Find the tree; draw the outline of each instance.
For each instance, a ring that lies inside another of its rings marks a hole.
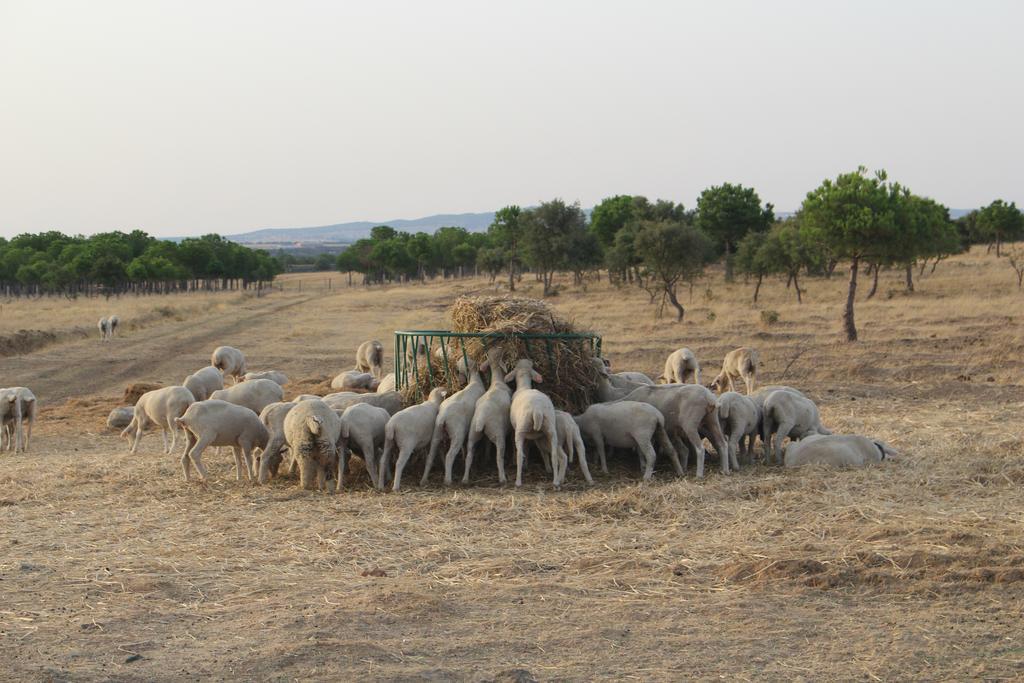
[[[666,299],[677,310],[677,322],[684,320],[685,310],[676,295],[679,282],[692,282],[702,274],[712,252],[712,243],[702,231],[692,226],[679,222],[645,221],[637,231],[634,243],[636,251],[650,275],[651,282],[656,284],[662,295],[662,307]]]
[[[848,258],[850,262],[849,284],[843,318],[844,331],[847,341],[856,341],[857,335],[854,314],[854,308],[859,266],[862,260],[885,252],[895,239],[895,211],[893,198],[902,188],[889,184],[884,171],[879,171],[873,176],[868,176],[866,168],[860,167],[857,171],[840,175],[835,181],[826,179],[820,186],[808,194],[802,205],[802,219],[811,230],[813,235],[822,241],[836,258]]]
[[[1008,204],[999,198],[980,210],[977,219],[977,228],[981,235],[991,243],[994,243],[997,257],[1001,256],[1001,246],[1003,242],[1016,240],[1021,238],[1024,231],[1024,217],[1013,202]]]
[[[698,226],[723,249],[725,257],[725,276],[730,282],[733,278],[733,267],[732,256],[739,242],[749,231],[765,231],[774,221],[773,207],[770,203],[762,207],[760,198],[754,189],[728,183],[719,186],[715,186],[705,189],[698,198],[696,220]]]
[[[488,229],[488,233],[495,245],[503,251],[507,259],[510,291],[515,291],[515,277],[516,265],[521,258],[521,242],[523,235],[523,213],[519,206],[511,205],[503,208],[496,212],[494,220]]]
[[[800,271],[806,269],[814,270],[820,267],[823,261],[823,255],[817,247],[812,233],[802,228],[797,220],[791,219],[775,225],[766,236],[757,255],[759,265],[768,272],[782,274],[787,277],[787,287],[792,284],[795,291],[798,303],[802,303],[802,291],[799,281]]]
[[[746,276],[756,278],[756,282],[752,302],[757,303],[764,277],[773,272],[762,257],[761,250],[767,239],[768,233],[758,232],[750,232],[738,243],[735,259],[735,266],[738,271]]]
[[[567,204],[560,199],[555,199],[523,212],[523,232],[522,239],[526,261],[540,275],[543,282],[543,292],[545,296],[550,295],[554,272],[567,264],[569,250],[574,242],[579,239],[579,233],[586,232],[586,218],[578,203]]]
[[[638,207],[634,197],[627,195],[617,195],[603,200],[593,208],[590,219],[590,230],[595,236],[602,247],[609,248],[614,244],[617,233],[627,225],[635,220],[638,215]]]

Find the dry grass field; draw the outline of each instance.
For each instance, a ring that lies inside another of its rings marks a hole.
[[[1024,330],[1024,299],[1008,266],[981,251],[943,263],[909,295],[902,294],[900,273],[885,273],[876,299],[858,304],[859,344],[837,341],[845,278],[810,282],[803,306],[778,281],[767,284],[758,307],[750,306],[751,287],[714,278],[712,292],[697,289],[683,324],[655,319],[645,292],[590,282],[585,292],[567,286],[551,301],[559,311],[603,335],[613,367],[657,374],[668,351],[685,344],[700,356],[709,382],[726,350],[746,343],[761,350],[763,383],[785,383],[804,389],[820,403],[824,423],[836,431],[877,435],[901,450],[901,458],[860,472],[751,466],[725,478],[712,463],[706,480],[676,479],[661,461],[654,482],[641,486],[635,461],[625,459],[588,489],[574,470],[564,491],[554,493],[536,462],[522,491],[499,488],[493,472],[484,472],[477,486],[443,489],[439,473],[421,490],[415,466],[403,494],[376,494],[363,474],[338,497],[305,492],[288,480],[257,488],[234,480],[232,459],[208,452],[209,484],[183,484],[176,456],[161,455],[159,435],[146,435],[136,457],[103,422],[128,381],[176,382],[207,362],[214,346],[230,343],[246,351],[252,369],[283,369],[292,379],[291,394],[317,388],[324,378],[350,366],[359,341],[379,337],[389,349],[393,329],[442,327],[446,308],[456,294],[491,291],[486,279],[365,290],[294,285],[261,299],[231,294],[94,301],[2,302],[0,338],[23,328],[53,333],[52,342],[28,354],[0,356],[0,386],[27,385],[43,406],[30,454],[0,453],[0,678],[23,680],[326,679],[339,680],[493,680],[512,669],[527,669],[537,680],[751,680],[1010,679],[1024,677]],[[115,311],[126,323],[123,335],[107,345],[76,331]],[[776,325],[761,323],[764,308],[780,313]],[[528,275],[523,291],[540,291]]]

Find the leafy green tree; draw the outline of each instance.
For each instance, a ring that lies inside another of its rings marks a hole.
[[[739,242],[748,232],[767,230],[774,220],[773,206],[769,203],[762,207],[760,198],[754,189],[728,183],[711,187],[703,191],[697,201],[697,225],[723,249],[725,257],[726,280],[733,280],[733,268],[732,257]]]
[[[677,322],[683,320],[686,311],[676,295],[679,282],[693,283],[702,273],[712,254],[712,242],[702,231],[692,226],[679,222],[645,221],[638,229],[634,242],[636,251],[650,275],[650,282],[662,292],[662,309],[666,300],[677,310]]]
[[[1024,236],[1024,217],[1013,202],[1007,203],[999,198],[987,206],[981,209],[977,218],[977,226],[979,233],[995,247],[997,257],[1001,256],[1001,246],[1003,242],[1017,240]]]
[[[507,258],[507,265],[509,280],[509,290],[514,292],[515,288],[516,265],[521,261],[522,256],[521,252],[524,229],[523,222],[523,211],[519,206],[511,205],[503,208],[496,212],[494,220],[488,229],[488,234],[495,246],[501,249]]]
[[[586,231],[586,218],[578,203],[567,204],[560,199],[553,199],[523,213],[524,222],[523,239],[524,253],[527,263],[539,273],[543,282],[543,292],[545,296],[550,294],[555,271],[567,265],[569,249],[579,237],[579,233]]]
[[[481,247],[478,251],[476,257],[476,262],[481,269],[488,274],[491,283],[494,283],[498,275],[505,266],[507,262],[507,258],[505,253],[500,247]]]
[[[757,303],[764,277],[774,273],[762,257],[761,250],[768,238],[768,233],[760,232],[749,232],[738,244],[735,259],[735,266],[738,271],[748,277],[756,277],[756,282],[752,302]]]
[[[634,197],[629,195],[617,195],[603,200],[593,208],[590,218],[590,229],[602,247],[609,248],[614,244],[615,238],[619,231],[627,225],[640,217],[640,210]]]

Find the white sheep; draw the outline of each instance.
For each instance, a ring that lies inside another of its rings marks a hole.
[[[594,484],[588,466],[586,449],[578,425],[572,415],[564,411],[556,410],[555,415],[557,437],[559,447],[569,463],[573,462],[574,458],[578,457],[581,471],[588,484]]]
[[[370,373],[376,379],[380,379],[383,373],[383,363],[384,349],[382,343],[376,340],[362,342],[358,348],[356,354],[356,359],[355,370]]]
[[[683,347],[672,352],[666,360],[662,376],[658,378],[666,383],[685,383],[700,384],[700,365],[695,355],[690,349]]]
[[[195,400],[190,391],[182,386],[170,386],[146,392],[136,401],[132,420],[121,433],[121,437],[131,440],[130,453],[136,453],[143,432],[153,424],[160,427],[162,434],[165,453],[170,453],[176,444],[177,430],[175,418],[181,417]],[[169,445],[167,438],[168,431],[172,437]],[[134,438],[130,436],[134,429]]]
[[[32,428],[37,415],[38,404],[35,395],[26,387],[12,387],[0,390],[0,446],[3,445],[4,436],[6,436],[6,450],[23,451],[28,451],[31,438]],[[27,435],[24,429],[27,422]]]
[[[439,407],[446,394],[445,389],[439,387],[432,390],[424,402],[404,409],[392,415],[385,428],[385,444],[378,468],[377,488],[382,489],[386,484],[392,453],[398,453],[394,471],[393,490],[399,491],[401,483],[401,474],[414,452],[427,448],[430,444]]]
[[[390,373],[384,376],[377,388],[377,393],[386,393],[395,391],[397,387],[395,373]]]
[[[756,404],[752,399],[736,392],[727,392],[718,397],[718,413],[723,432],[728,444],[728,456],[733,467],[739,469],[738,455],[742,447],[742,452],[745,458],[750,456],[753,446],[753,442],[759,428],[758,423],[759,412]]]
[[[203,482],[207,479],[208,473],[201,460],[202,452],[209,446],[221,447],[230,446],[234,454],[236,479],[240,482],[243,466],[248,481],[253,481],[252,453],[254,449],[266,447],[269,435],[265,426],[254,413],[246,408],[225,401],[212,399],[192,403],[181,417],[174,418],[174,424],[185,429],[188,444],[181,458],[182,471],[186,482],[190,480],[190,466],[194,466]]]
[[[766,460],[770,450],[774,455],[774,460],[778,463],[782,463],[782,441],[786,436],[795,441],[814,434],[828,435],[832,433],[821,425],[818,408],[812,400],[789,391],[776,391],[769,394],[764,402],[761,437],[765,448]]]
[[[384,446],[386,438],[386,426],[391,417],[385,409],[363,403],[347,407],[341,416],[341,432],[339,443],[338,487],[342,487],[349,451],[357,452],[362,458],[373,485],[377,486],[378,470],[377,452]]]
[[[181,384],[192,393],[195,400],[200,401],[207,400],[214,392],[224,388],[223,375],[219,369],[211,366],[206,366],[186,377]]]
[[[900,455],[897,451],[884,442],[858,435],[812,435],[800,441],[790,444],[786,449],[784,463],[786,467],[795,467],[811,464],[825,465],[837,467],[859,467],[880,462],[888,458]]]
[[[384,393],[367,393],[341,392],[324,396],[322,400],[336,410],[341,411],[352,405],[359,403],[364,403],[385,409],[390,415],[394,415],[404,407],[404,401],[400,393],[396,391]]]
[[[444,485],[452,485],[452,471],[456,457],[465,448],[477,401],[486,392],[482,379],[474,364],[470,362],[468,369],[468,384],[462,389],[446,398],[440,407],[436,419],[432,438],[421,481],[421,486],[425,486],[428,480],[430,471],[439,449],[442,438],[447,434],[450,444],[444,459]]]
[[[763,429],[763,418],[764,402],[770,394],[776,391],[788,391],[797,395],[806,397],[803,393],[796,389],[785,385],[770,385],[757,389],[755,393],[749,396],[754,404],[757,411],[757,425],[755,437],[760,437]],[[752,455],[755,442],[755,438],[751,436],[748,440],[748,452]]]
[[[557,431],[553,404],[548,396],[532,387],[533,382],[541,383],[544,378],[534,370],[532,361],[528,359],[520,359],[511,371],[505,375],[505,382],[515,379],[516,385],[510,409],[510,419],[514,434],[516,448],[517,466],[516,487],[522,487],[522,474],[526,456],[526,441],[534,441],[540,450],[551,458],[553,475],[553,486],[558,487],[562,483],[567,467],[566,454],[560,454],[557,444]]]
[[[742,378],[748,395],[753,394],[756,384],[756,379],[759,362],[759,354],[754,348],[742,347],[730,352],[724,357],[722,370],[712,383],[711,388],[716,391],[735,391],[738,380]]]
[[[335,473],[337,465],[337,444],[341,431],[341,419],[335,411],[322,401],[311,400],[298,403],[285,417],[284,426],[284,433],[294,461],[298,463],[301,486],[308,490],[327,490],[327,473]],[[334,492],[338,491],[337,481]]]
[[[480,366],[481,371],[491,370],[490,387],[477,401],[467,440],[466,461],[462,483],[468,483],[471,466],[477,442],[482,438],[489,440],[495,447],[499,480],[503,486],[507,482],[504,462],[507,438],[511,430],[511,424],[509,415],[512,398],[512,391],[505,380],[505,371],[501,364],[501,350],[495,346],[487,351],[488,358]]]
[[[257,379],[268,379],[282,386],[288,385],[289,380],[288,376],[279,371],[271,370],[266,370],[264,371],[258,371],[246,372],[241,381],[249,381]]]
[[[215,349],[211,356],[211,365],[219,369],[226,375],[230,375],[237,381],[244,376],[247,371],[246,366],[246,360],[244,355],[239,349],[228,346],[220,346]]]
[[[613,385],[619,388],[623,388],[629,386],[632,390],[637,384],[654,385],[657,383],[644,373],[633,371],[625,371],[610,374],[609,379]]]
[[[291,400],[295,403],[308,400],[323,400],[323,396],[312,394],[299,394]]]
[[[600,403],[593,404],[582,414],[574,418],[584,441],[592,444],[596,447],[599,461],[604,472],[608,472],[605,451],[606,443],[614,448],[634,448],[642,458],[643,480],[652,478],[656,457],[653,441],[657,439],[659,449],[668,454],[678,464],[677,454],[665,430],[665,418],[657,408],[645,402],[624,400],[606,404]]]
[[[259,421],[267,428],[268,434],[267,442],[259,454],[259,464],[257,478],[257,484],[266,484],[272,476],[276,478],[282,459],[282,451],[286,445],[286,439],[284,431],[284,421],[288,413],[295,407],[296,403],[290,402],[275,402],[265,406],[259,415]],[[294,458],[291,463],[293,469],[295,464]]]
[[[108,318],[104,317],[100,318],[97,324],[101,337],[101,341],[107,341],[109,338],[109,322]]]
[[[113,338],[119,325],[119,317],[116,315],[111,315],[108,319],[109,338]]]
[[[228,388],[215,391],[208,398],[222,400],[248,408],[258,415],[269,404],[283,401],[284,391],[280,385],[268,379],[257,379],[240,383]]]
[[[380,383],[372,374],[358,371],[344,371],[334,377],[331,383],[331,388],[346,391],[353,391],[357,390],[366,391],[376,391]]]

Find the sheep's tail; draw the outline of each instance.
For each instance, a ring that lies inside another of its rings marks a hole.
[[[718,409],[719,417],[723,419],[728,419],[729,415],[730,407],[728,402],[724,403],[719,401],[717,405]]]
[[[307,418],[306,425],[311,434],[319,436],[321,434],[323,421],[321,417],[313,415]]]
[[[538,432],[543,431],[544,425],[544,414],[539,411],[534,411],[532,415],[532,419],[533,431]]]

